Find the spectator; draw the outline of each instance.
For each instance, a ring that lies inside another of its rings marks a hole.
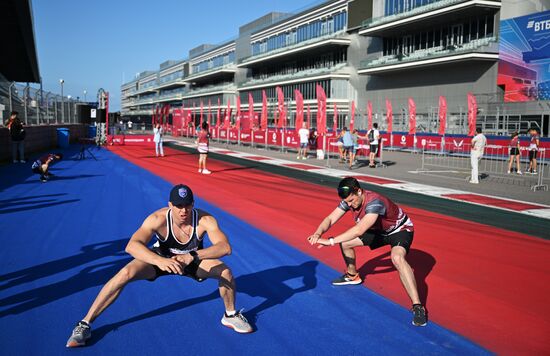
[[[12,143],[12,153],[13,163],[22,162],[20,163],[25,163],[24,154],[24,141],[26,134],[22,123],[18,116],[18,111],[12,111],[7,126],[9,130]]]
[[[133,123],[130,119],[127,124],[128,128],[128,130],[132,130],[132,127]]]
[[[347,129],[348,128],[344,127],[343,132],[343,150],[344,160],[348,159],[349,167],[350,171],[352,168],[353,161],[351,159],[351,154],[353,147],[353,142],[351,134]]]
[[[156,156],[159,157],[159,153],[162,157],[164,157],[163,148],[163,131],[162,127],[160,123],[157,123],[153,131],[154,131],[154,138],[155,146]]]
[[[353,148],[352,148],[350,161],[352,162],[354,162],[349,165],[357,163],[356,162],[356,155],[359,148],[358,139],[360,138],[357,129],[354,129],[351,135],[353,143]]]
[[[373,128],[368,131],[367,135],[367,139],[369,142],[370,147],[369,160],[369,166],[370,168],[374,168],[376,167],[375,163],[375,159],[378,153],[379,147],[380,134],[378,130],[378,124],[374,122],[373,127]]]
[[[476,129],[476,134],[471,142],[471,166],[472,168],[471,173],[471,177],[469,182],[473,184],[479,184],[479,175],[478,171],[479,163],[483,155],[485,147],[487,143],[486,137],[482,133],[481,127]]]
[[[529,166],[527,172],[533,174],[537,174],[537,152],[539,149],[540,141],[538,131],[536,128],[531,128],[529,131],[530,135],[529,154]]]
[[[210,135],[209,130],[209,126],[207,122],[203,122],[201,126],[202,129],[199,131],[198,136],[196,141],[197,147],[199,154],[199,167],[198,172],[207,175],[212,173],[206,167],[206,162],[209,150],[209,141]]]
[[[340,163],[344,163],[345,161],[344,162],[345,157],[344,156],[343,139],[344,131],[341,131],[337,136],[337,144],[339,155],[339,159]]]
[[[297,159],[307,159],[307,151],[309,136],[309,131],[306,127],[306,123],[304,122],[298,132],[299,137],[300,141],[300,145],[298,153]]]
[[[511,139],[509,146],[510,146],[509,155],[510,155],[507,174],[508,173],[509,175],[512,171],[512,167],[514,160],[516,163],[516,170],[517,174],[521,175],[522,173],[520,167],[520,146],[519,135],[517,131],[512,134]]]

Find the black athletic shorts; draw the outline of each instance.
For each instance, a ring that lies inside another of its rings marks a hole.
[[[200,264],[200,261],[198,264],[194,262],[192,262],[183,269],[183,276],[184,276],[195,279],[196,281],[200,282],[204,281],[204,279],[197,277],[197,271]],[[169,275],[176,275],[176,274],[169,272],[164,271],[159,268],[158,266],[154,265],[152,265],[155,270],[155,276],[152,278],[147,280],[149,281],[153,281],[162,276]],[[169,257],[167,256],[163,256],[158,250],[154,249],[152,251],[164,257]]]
[[[535,150],[530,150],[529,153],[529,160],[532,160],[537,158],[537,151]]]
[[[406,230],[403,230],[396,233],[390,235],[386,235],[382,234],[379,231],[369,230],[365,233],[359,237],[363,243],[364,246],[369,246],[371,250],[373,250],[386,245],[390,245],[392,248],[396,246],[400,246],[404,248],[408,253],[412,243],[413,239],[414,232],[410,232]]]
[[[374,145],[375,144],[370,144],[370,153],[372,153],[377,154],[378,152],[379,145],[378,144]]]
[[[513,147],[511,148],[510,149],[510,156],[515,156],[520,154],[518,149],[517,147]]]

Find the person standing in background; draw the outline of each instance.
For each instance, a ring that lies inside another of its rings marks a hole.
[[[209,126],[207,122],[203,122],[201,125],[201,130],[199,131],[196,143],[199,154],[199,166],[198,173],[206,174],[207,175],[212,173],[206,167],[206,162],[209,150],[209,140],[210,136],[209,131]]]
[[[507,174],[508,173],[509,175],[512,171],[512,167],[514,160],[516,163],[516,170],[517,174],[521,175],[523,173],[522,172],[520,168],[520,146],[519,135],[517,131],[512,134],[511,139],[509,146],[510,146],[509,155],[510,155]]]
[[[10,118],[7,124],[10,133],[10,137],[12,142],[12,155],[13,163],[18,163],[16,162],[24,163],[26,162],[24,158],[24,141],[26,134],[23,124],[19,118],[17,111],[11,111]]]
[[[297,159],[307,159],[307,154],[309,135],[309,131],[306,127],[306,123],[304,122],[298,132],[300,143]]]
[[[487,139],[482,133],[481,128],[476,128],[476,134],[471,142],[471,167],[472,167],[470,180],[469,182],[473,184],[479,184],[479,171],[478,173],[479,162],[483,156],[485,147],[487,143]]]
[[[164,157],[163,146],[163,131],[162,127],[160,123],[157,123],[153,131],[154,133],[154,137],[153,141],[155,142],[155,147],[156,155],[158,158],[160,153],[160,156]]]
[[[539,149],[540,141],[538,132],[536,128],[531,128],[529,131],[530,135],[529,152],[529,166],[527,172],[527,173],[536,174],[537,172],[537,152]]]

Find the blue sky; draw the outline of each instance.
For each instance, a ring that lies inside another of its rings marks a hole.
[[[321,2],[313,0],[240,0],[236,1],[212,0],[195,1],[189,0],[97,0],[93,1],[75,0],[32,0],[36,46],[44,90],[60,93],[59,78],[65,79],[64,94],[83,99],[85,89],[87,101],[94,101],[99,87],[109,91],[111,98],[111,111],[118,111],[120,107],[120,85],[131,80],[136,73],[146,70],[158,70],[160,64],[166,60],[188,58],[188,50],[204,43],[217,44],[236,36],[240,26],[272,11],[295,12]]]

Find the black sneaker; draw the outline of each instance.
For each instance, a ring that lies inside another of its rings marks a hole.
[[[427,324],[427,316],[425,308],[420,304],[414,304],[412,308],[413,315],[413,319],[412,324],[415,326],[426,326]]]
[[[66,343],[66,347],[71,348],[75,347],[84,346],[87,340],[91,338],[91,328],[88,323],[84,321],[80,321],[73,330],[71,336]]]
[[[43,175],[40,177],[40,181],[43,182],[47,182],[48,179]]]
[[[359,274],[353,275],[351,275],[347,273],[344,274],[344,275],[332,281],[332,285],[340,286],[341,285],[357,285],[363,283]]]

